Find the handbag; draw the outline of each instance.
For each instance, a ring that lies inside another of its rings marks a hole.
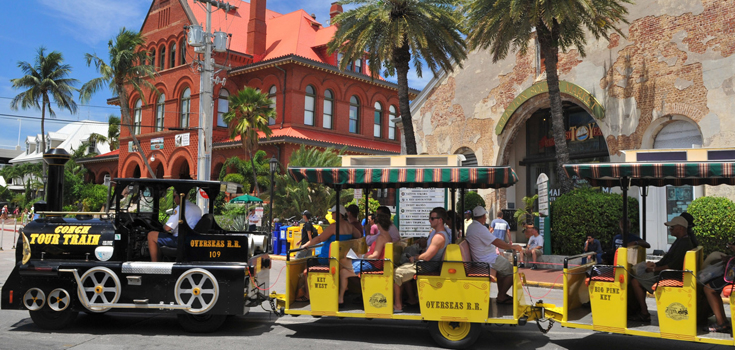
[[[729,283],[731,284],[735,282],[735,257],[731,258],[730,258],[724,271],[724,280]]]
[[[697,274],[697,281],[701,284],[705,284],[716,278],[722,277],[725,273],[726,268],[725,263],[721,261],[708,266],[701,270]]]

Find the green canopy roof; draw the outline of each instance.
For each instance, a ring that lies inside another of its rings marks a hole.
[[[244,203],[259,202],[263,202],[263,200],[257,197],[246,194],[239,196],[230,200],[230,203]]]
[[[621,185],[621,179],[626,178],[630,179],[630,185],[634,186],[699,185],[719,185],[724,184],[735,185],[735,162],[682,162],[678,163],[609,163],[575,164],[564,165],[565,172],[571,177],[576,176],[589,181],[592,186],[616,187]]]
[[[512,186],[517,182],[518,176],[512,168],[507,166],[499,167],[426,167],[352,168],[343,167],[333,168],[287,168],[290,174],[296,181],[305,180],[312,183],[319,183],[332,186],[341,184],[343,188],[373,188],[377,187],[388,188],[421,187],[440,187],[473,189],[480,188],[500,188]]]

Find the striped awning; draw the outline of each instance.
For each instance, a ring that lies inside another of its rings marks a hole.
[[[661,186],[672,185],[676,186],[685,185],[719,185],[724,184],[735,185],[735,162],[682,162],[678,163],[610,163],[576,164],[563,165],[568,176],[588,180],[592,186],[619,187],[623,178],[630,179],[630,186]]]
[[[376,188],[437,187],[474,189],[481,188],[500,188],[512,186],[518,181],[518,176],[512,168],[507,166],[499,167],[436,167],[432,168],[424,167],[358,168],[341,167],[337,168],[287,168],[290,174],[296,181],[305,180],[312,183],[319,183],[332,186],[341,184],[343,188]]]

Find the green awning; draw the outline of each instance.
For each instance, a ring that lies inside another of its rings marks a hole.
[[[331,186],[340,185],[344,188],[378,188],[433,187],[462,188],[470,189],[485,188],[502,188],[514,185],[518,180],[518,176],[512,168],[507,166],[499,167],[402,167],[380,168],[287,168],[290,174],[296,181],[305,180],[312,183],[319,183]]]
[[[242,204],[242,203],[263,202],[263,200],[257,197],[246,194],[239,196],[230,200],[229,203]]]
[[[605,163],[583,164],[569,164],[563,166],[568,176],[588,180],[594,186],[616,187],[621,185],[621,179],[625,178],[630,179],[630,186],[661,186],[672,185],[676,186],[687,185],[735,185],[735,162],[681,162],[679,163]]]

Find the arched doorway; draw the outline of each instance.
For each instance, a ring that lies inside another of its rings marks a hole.
[[[462,162],[461,166],[470,167],[478,166],[478,161],[475,153],[471,148],[467,147],[461,147],[454,153],[457,154],[461,154],[465,156],[465,160],[463,161]]]
[[[177,178],[182,179],[192,179],[190,175],[190,170],[189,165],[187,161],[184,161],[179,168],[177,176]]]
[[[133,171],[132,176],[134,178],[140,178],[141,176],[141,171],[140,166],[136,164]]]
[[[154,169],[155,173],[155,177],[158,179],[162,179],[163,178],[165,173],[164,171],[163,164],[159,162],[155,167]]]

